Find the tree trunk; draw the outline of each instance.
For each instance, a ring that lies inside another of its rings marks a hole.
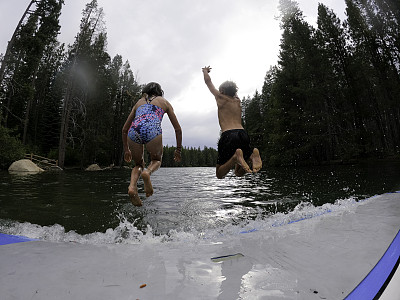
[[[69,77],[66,91],[64,99],[63,108],[61,119],[60,139],[59,143],[59,147],[58,164],[60,168],[64,168],[66,145],[67,138],[69,125],[70,112],[72,107],[71,103],[71,99],[73,92],[73,72],[75,64],[75,61],[74,61]]]
[[[31,5],[37,1],[35,0],[31,0],[31,1],[28,5],[28,6],[20,20],[9,42],[8,43],[6,51],[0,68],[0,84],[3,80],[6,67],[10,58],[10,54],[14,44],[17,32],[26,16],[29,12]]]
[[[31,92],[27,101],[27,105],[24,123],[23,137],[22,142],[25,146],[26,144],[26,139],[29,122],[30,113],[32,105],[33,99],[35,97],[35,93],[33,92],[32,94]],[[34,90],[35,88],[36,79],[39,67],[39,65],[37,65],[36,70],[35,70],[31,84],[31,86]]]

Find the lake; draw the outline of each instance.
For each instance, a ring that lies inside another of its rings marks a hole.
[[[68,170],[60,172],[45,172],[40,174],[23,176],[11,175],[6,171],[0,171],[0,232],[15,234],[24,234],[28,231],[39,238],[52,240],[77,239],[90,235],[92,240],[96,236],[110,236],[111,242],[119,242],[124,239],[132,239],[150,232],[154,236],[170,236],[175,232],[202,235],[206,232],[215,234],[223,232],[233,227],[241,229],[247,228],[249,223],[262,222],[277,215],[284,216],[307,206],[309,212],[315,213],[328,204],[336,205],[342,201],[353,202],[376,195],[400,190],[400,162],[383,162],[358,165],[343,165],[295,168],[267,168],[256,174],[237,179],[231,172],[224,180],[218,180],[215,176],[215,168],[162,168],[152,175],[154,195],[146,199],[144,195],[143,182],[139,180],[139,193],[143,201],[143,207],[134,207],[130,202],[127,192],[130,175],[130,169],[117,169],[94,172],[87,172],[79,170]]]

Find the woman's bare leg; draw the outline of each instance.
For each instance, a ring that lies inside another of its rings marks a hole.
[[[143,170],[142,174],[141,175],[144,183],[144,187],[146,195],[146,197],[150,197],[154,193],[150,177],[152,173],[153,173],[159,169],[161,165],[162,156],[163,150],[162,139],[162,135],[159,135],[156,137],[148,143],[146,144],[146,148],[149,153],[150,153],[151,161],[147,168]]]
[[[143,169],[142,166],[135,166],[132,170],[130,184],[128,188],[128,193],[130,197],[130,199],[133,205],[138,206],[142,206],[142,202],[138,195],[137,182]]]
[[[128,140],[128,144],[132,154],[133,159],[135,163],[135,167],[132,170],[131,175],[130,184],[128,188],[128,193],[130,197],[130,199],[133,205],[138,206],[142,206],[142,202],[138,195],[137,182],[142,172],[144,167],[143,154],[143,145],[142,145],[135,143],[129,139]]]

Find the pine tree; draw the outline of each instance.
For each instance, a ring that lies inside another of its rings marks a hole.
[[[83,12],[83,17],[80,26],[80,31],[76,36],[74,44],[70,47],[69,54],[69,59],[66,78],[66,87],[63,102],[63,108],[61,118],[61,124],[59,144],[59,165],[62,169],[64,167],[67,144],[67,138],[70,130],[79,131],[83,134],[80,119],[78,119],[86,114],[86,103],[90,77],[88,61],[93,43],[100,34],[104,33],[103,18],[103,10],[98,7],[97,0],[93,0],[87,4]],[[71,148],[75,148],[75,143],[77,140],[82,148],[82,141],[75,139],[73,135],[70,139]],[[74,126],[71,130],[70,125],[71,119]],[[77,149],[81,153],[82,149]]]
[[[399,73],[395,62],[398,51],[394,46],[395,42],[387,42],[386,39],[391,39],[389,35],[385,34],[379,22],[383,20],[380,16],[380,8],[371,1],[360,1],[346,0],[348,20],[347,25],[351,39],[355,46],[353,55],[358,74],[357,82],[359,83],[360,90],[364,93],[363,98],[365,102],[362,105],[363,109],[360,114],[362,118],[362,134],[360,143],[363,147],[363,151],[367,154],[376,151],[383,153],[393,153],[397,151],[399,144],[399,109],[397,97],[399,93]],[[392,47],[387,47],[392,43]]]
[[[8,58],[3,61],[1,75],[6,81],[5,105],[7,112],[3,122],[9,127],[13,127],[17,126],[22,134],[23,143],[32,142],[35,133],[32,128],[34,128],[31,123],[39,114],[37,110],[39,98],[39,91],[43,85],[49,85],[41,80],[38,85],[39,75],[45,63],[44,57],[48,54],[46,49],[48,49],[57,43],[57,36],[60,28],[59,21],[63,0],[43,0],[41,1],[31,1],[12,38],[7,49],[6,57]],[[7,118],[9,114],[13,117],[11,119]]]
[[[323,150],[326,146],[326,126],[323,100],[323,88],[322,84],[325,79],[321,63],[322,58],[314,40],[314,30],[305,20],[295,1],[281,1],[282,21],[281,26],[283,30],[278,71],[276,75],[276,80],[272,93],[271,109],[268,116],[272,120],[273,132],[270,136],[277,157],[273,159],[285,164],[296,164],[302,161],[326,160],[326,154]]]
[[[325,81],[323,85],[323,98],[325,109],[328,134],[329,138],[327,152],[327,158],[330,160],[339,158],[348,150],[356,147],[353,136],[355,120],[357,118],[352,107],[349,103],[359,103],[358,96],[354,89],[353,74],[351,74],[350,59],[351,54],[347,45],[345,31],[335,13],[323,4],[319,4],[316,37],[317,44],[323,58],[322,61],[325,72]],[[352,110],[355,114],[349,114]]]
[[[121,140],[121,129],[131,110],[140,97],[140,92],[141,88],[136,81],[128,61],[123,64],[121,55],[116,55],[113,59],[111,63],[109,72],[111,77],[110,88],[110,100],[112,101],[113,109],[112,136],[112,143],[113,147],[112,152],[112,162],[121,166],[123,162],[123,150]]]
[[[47,157],[51,151],[55,151],[58,147],[58,137],[60,125],[60,111],[63,88],[61,75],[62,75],[61,69],[63,61],[65,57],[64,52],[64,45],[59,45],[57,41],[46,48],[38,74],[36,93],[35,114],[32,118],[30,133],[33,145],[36,145],[42,155]],[[53,154],[52,158],[57,159]]]
[[[28,5],[17,26],[9,42],[8,43],[6,51],[3,58],[1,59],[0,76],[0,84],[4,83],[3,82],[4,76],[6,71],[9,66],[10,60],[13,58],[11,58],[15,42],[18,38],[18,35],[20,31],[22,25],[25,20],[26,17],[30,14],[30,10],[33,4],[36,3],[36,0],[31,0]]]
[[[261,95],[256,91],[254,95],[251,99],[249,98],[243,102],[244,112],[244,127],[249,135],[251,142],[254,147],[261,148],[263,144],[264,132],[264,125],[262,121],[260,121],[264,119],[263,116],[262,102]]]

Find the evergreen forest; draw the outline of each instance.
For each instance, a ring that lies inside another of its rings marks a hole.
[[[400,148],[400,2],[396,0],[345,0],[347,18],[343,23],[333,11],[323,4],[318,5],[317,28],[310,26],[306,21],[296,2],[289,0],[281,0],[280,4],[282,33],[278,65],[271,67],[266,74],[262,91],[256,91],[254,96],[243,100],[245,126],[256,146],[260,149],[265,163],[272,165],[309,165],[386,158],[399,158]]]
[[[244,125],[250,136],[254,146],[259,148],[265,165],[304,165],[329,163],[359,159],[399,157],[400,151],[400,2],[396,0],[346,0],[346,20],[341,21],[333,11],[323,4],[318,4],[318,16],[316,28],[307,23],[295,0],[280,0],[279,4],[282,33],[278,64],[267,69],[262,90],[242,99]],[[61,44],[58,40],[60,29],[59,20],[65,0],[32,0],[18,23],[5,51],[0,57],[0,168],[6,168],[14,161],[23,157],[25,153],[33,153],[58,160],[59,167],[75,166],[84,167],[93,163],[119,166],[123,164],[121,129],[132,107],[140,97],[142,86],[135,77],[129,62],[118,55],[111,57],[107,51],[107,34],[104,22],[104,12],[95,0],[90,1],[83,10],[79,31],[71,45]],[[173,147],[165,146],[162,166],[216,166],[217,151],[212,148],[183,148],[182,163],[173,164]],[[267,29],[264,38],[269,38]]]

